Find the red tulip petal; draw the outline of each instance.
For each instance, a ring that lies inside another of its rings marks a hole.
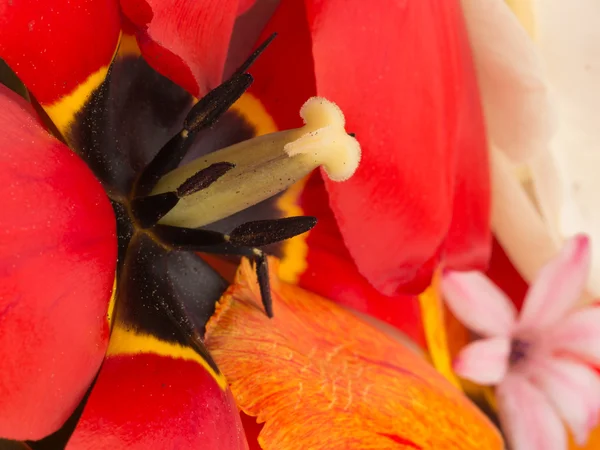
[[[316,91],[309,31],[305,8],[302,1],[283,1],[267,25],[259,40],[261,42],[274,32],[278,33],[277,37],[265,52],[259,58],[250,70],[255,80],[249,91],[251,95],[259,99],[264,109],[278,130],[293,128],[303,125],[299,116],[299,110],[308,98],[316,95]]]
[[[494,239],[493,243],[491,260],[486,274],[514,303],[519,311],[521,308],[528,289],[528,285],[513,265],[505,252],[496,239]]]
[[[490,181],[487,142],[484,122],[476,80],[470,56],[466,55],[461,61],[463,65],[463,87],[460,91],[461,97],[459,101],[463,106],[459,111],[456,141],[457,154],[452,219],[450,229],[444,245],[445,266],[457,270],[486,270],[491,257],[492,241],[490,226]],[[461,27],[455,31],[465,34],[465,30]]]
[[[371,315],[398,327],[419,345],[426,346],[420,319],[419,305],[416,297],[401,295],[388,297],[376,291],[358,271],[344,244],[328,204],[328,196],[319,173],[315,173],[306,186],[294,188],[302,195],[283,196],[278,203],[286,215],[315,215],[319,221],[317,227],[310,232],[284,243],[285,258],[281,266],[284,278],[342,304]],[[263,32],[261,40],[278,31],[278,37],[251,69],[255,81],[250,90],[235,106],[254,126],[258,135],[299,126],[298,110],[307,99],[315,94],[315,86],[308,24],[305,20],[306,14],[303,2],[291,1],[282,3]]]
[[[255,0],[239,0],[237,14],[240,15],[248,11],[248,10],[254,6],[255,2]]]
[[[195,96],[202,96],[221,82],[225,62],[230,39],[238,9],[238,0],[121,0],[122,11],[134,25],[141,50],[148,63],[157,71],[186,89]]]
[[[240,413],[241,419],[244,427],[250,450],[262,450],[262,449],[258,442],[258,437],[264,426],[264,424],[259,424],[255,417],[249,416],[241,411]]]
[[[67,0],[14,0],[0,2],[0,58],[4,59],[23,81],[43,106],[56,106],[57,101],[73,94],[71,101],[77,101],[88,94],[102,82],[117,45],[120,29],[120,18],[118,2],[109,0],[89,0],[84,2]]]
[[[32,108],[21,98],[0,84],[0,197],[2,201],[0,220],[0,357],[2,364],[0,376],[0,436],[16,439],[39,439],[59,428],[78,404],[98,370],[108,343],[108,325],[106,316],[113,285],[117,253],[115,219],[111,205],[102,188],[89,169],[72,151],[49,135],[36,120]]]
[[[345,183],[326,182],[331,204],[345,241],[361,273],[383,293],[394,295],[402,284],[414,279],[422,265],[436,255],[449,229],[453,211],[454,183],[459,147],[464,145],[463,127],[465,102],[475,89],[469,48],[458,1],[387,2],[374,4],[358,0],[336,0],[328,1],[306,0],[311,31],[318,93],[338,103],[346,115],[348,130],[355,132],[363,150],[363,160],[355,176]]]
[[[219,383],[209,370],[199,362],[199,357],[194,358],[191,350],[187,356],[177,356],[183,349],[172,348],[173,355],[160,355],[153,351],[141,351],[135,354],[110,354],[105,361],[80,420],[67,446],[67,450],[158,449],[185,449],[200,448],[226,450],[247,449],[246,440],[235,403],[221,375]],[[165,345],[153,343],[159,350]]]
[[[327,195],[320,173],[314,173],[305,184],[298,199],[300,210],[294,213],[314,216],[318,218],[318,224],[307,234],[293,238],[284,246],[285,256],[280,267],[280,272],[285,280],[298,283],[302,287],[339,303],[375,317],[397,327],[423,349],[427,347],[420,311],[419,302],[417,296],[405,295],[385,296],[376,290],[358,271],[344,243],[332,212],[327,205]],[[307,249],[298,251],[298,246],[303,246]]]

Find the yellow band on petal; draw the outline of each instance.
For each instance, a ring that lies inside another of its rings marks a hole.
[[[141,51],[138,45],[137,40],[134,36],[126,34],[122,34],[118,50],[117,57],[120,58],[131,56],[137,57],[141,56]]]
[[[462,386],[453,372],[444,317],[444,311],[439,288],[439,281],[440,275],[438,271],[435,276],[431,285],[423,293],[419,295],[423,325],[430,355],[433,364],[440,373],[458,388]]]
[[[107,311],[107,321],[110,329],[114,312],[115,304],[116,300],[117,284],[117,279],[115,274],[115,280],[114,280],[112,292]]]
[[[76,114],[85,104],[89,99],[93,93],[102,83],[105,79],[108,73],[109,65],[106,65],[89,75],[87,79],[76,87],[71,93],[63,97],[51,105],[42,105],[50,118],[62,135],[68,138],[68,129]],[[112,59],[113,59],[117,53],[119,46],[118,44]]]
[[[83,106],[104,80],[108,72],[108,66],[103,66],[97,71],[89,76],[86,81],[76,87],[72,93],[60,99],[52,105],[43,105],[48,115],[61,133],[66,136],[70,124],[74,119],[75,115]]]
[[[287,240],[282,243],[283,250],[278,273],[280,279],[286,282],[296,284],[301,274],[305,272],[308,266],[307,262],[308,246],[305,239],[310,231]],[[293,185],[278,198],[277,207],[284,212],[285,217],[303,215],[304,212],[297,202],[300,195],[307,181],[306,178]]]
[[[223,374],[217,373],[213,369],[194,349],[174,343],[163,341],[152,335],[146,334],[139,334],[131,330],[126,329],[120,324],[116,324],[111,333],[107,356],[128,355],[134,355],[144,353],[148,353],[171,358],[197,362],[210,374],[221,388],[225,390],[227,387],[227,382]]]
[[[267,111],[261,101],[253,95],[249,93],[245,93],[235,102],[230,111],[236,112],[244,118],[246,122],[250,124],[254,127],[256,136],[259,136],[276,132],[278,129],[276,123]]]

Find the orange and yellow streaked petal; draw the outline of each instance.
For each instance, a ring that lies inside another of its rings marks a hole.
[[[278,449],[333,448],[499,449],[503,447],[499,433],[487,419],[455,388],[422,359],[390,337],[365,323],[349,312],[316,295],[282,282],[273,287],[275,317],[269,320],[262,311],[256,278],[248,262],[243,262],[234,285],[221,299],[217,311],[207,326],[206,343],[217,363],[229,381],[237,403],[245,413],[265,423],[258,440],[264,449]]]

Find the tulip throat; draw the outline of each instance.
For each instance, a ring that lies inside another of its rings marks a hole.
[[[123,205],[132,228],[130,234],[143,233],[166,249],[243,256],[253,260],[266,313],[270,318],[273,314],[266,255],[261,247],[288,239],[308,231],[316,224],[316,218],[307,216],[260,220],[243,223],[226,234],[210,230],[204,227],[252,206],[281,192],[303,178],[316,168],[323,167],[326,174],[334,181],[344,181],[353,175],[360,161],[360,147],[353,135],[346,133],[344,116],[337,106],[324,98],[312,97],[299,110],[305,126],[257,137],[208,154],[180,167],[181,163],[199,132],[213,126],[250,86],[253,80],[247,69],[272,40],[272,36],[227,80],[199,100],[191,109],[184,120],[182,129],[167,142],[144,168],[133,183],[127,206]]]

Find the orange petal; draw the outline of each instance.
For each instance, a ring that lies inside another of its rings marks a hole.
[[[587,442],[582,446],[577,445],[573,440],[572,436],[569,436],[569,450],[597,450],[600,446],[600,426],[597,426],[590,434]]]
[[[424,361],[386,334],[370,326],[339,306],[299,287],[283,283],[273,284],[274,319],[268,319],[262,311],[258,286],[249,262],[243,261],[234,284],[222,298],[216,313],[207,325],[206,344],[228,380],[237,403],[244,412],[265,424],[259,436],[259,442],[264,449],[295,449],[326,448],[475,449],[502,449],[503,445],[498,431],[461,393]],[[276,263],[271,261],[272,278],[276,272]]]

